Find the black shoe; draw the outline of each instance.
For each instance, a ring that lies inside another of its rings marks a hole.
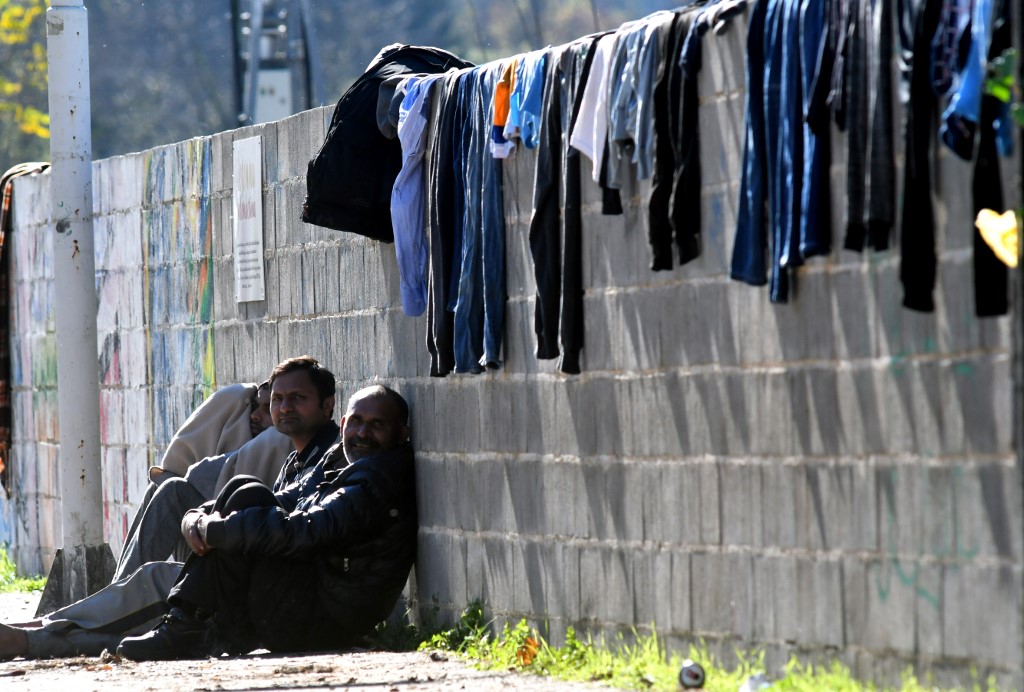
[[[117,656],[135,661],[192,659],[208,657],[212,652],[210,632],[212,622],[188,615],[179,608],[173,607],[164,617],[162,623],[148,633],[123,639],[117,649]]]

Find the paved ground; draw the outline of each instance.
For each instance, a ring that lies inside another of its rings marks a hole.
[[[303,656],[258,655],[168,663],[135,663],[109,658],[81,658],[40,661],[13,660],[0,663],[0,690],[9,691],[113,692],[151,690],[166,692],[201,690],[268,690],[281,689],[326,690],[346,688],[387,691],[396,690],[438,691],[443,690],[467,690],[480,691],[517,690],[562,692],[609,689],[595,685],[563,683],[549,679],[506,672],[477,671],[456,658],[422,653],[349,652]],[[31,620],[39,597],[20,594],[0,594],[0,622],[14,622]]]

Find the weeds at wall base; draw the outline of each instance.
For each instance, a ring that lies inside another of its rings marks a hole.
[[[573,627],[567,628],[562,646],[552,646],[523,619],[513,625],[506,622],[500,634],[492,634],[492,622],[485,620],[483,603],[477,599],[467,607],[453,627],[446,629],[433,627],[437,608],[421,631],[409,624],[403,629],[389,625],[378,629],[377,644],[382,646],[397,634],[404,634],[405,651],[415,647],[422,651],[445,652],[465,658],[481,669],[502,669],[572,681],[597,682],[614,688],[645,690],[677,690],[679,671],[685,658],[699,662],[705,670],[705,690],[736,692],[754,675],[765,672],[764,652],[737,652],[738,665],[727,668],[721,664],[702,642],[685,652],[668,652],[656,634],[641,635],[634,631],[628,641],[621,634],[610,645],[606,640],[579,639]],[[784,674],[769,681],[772,692],[855,691],[859,690],[914,692],[944,689],[936,681],[919,679],[910,668],[905,670],[899,687],[881,687],[855,679],[848,667],[838,661],[818,666],[803,663],[794,657],[785,665]],[[990,692],[997,689],[994,676],[976,681],[968,688],[973,692]]]

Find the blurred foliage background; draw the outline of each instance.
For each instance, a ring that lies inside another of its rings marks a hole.
[[[84,2],[89,14],[91,102],[94,159],[99,159],[236,128],[231,11],[231,0],[97,0]],[[393,42],[437,46],[479,63],[569,41],[679,3],[644,0],[353,0],[311,0],[326,105],[333,105],[382,47]],[[21,161],[49,160],[46,72],[45,0],[0,0],[0,172]]]

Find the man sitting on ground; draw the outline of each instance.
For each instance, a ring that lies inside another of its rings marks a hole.
[[[265,485],[240,478],[232,480],[213,503],[187,513],[181,528],[194,550],[167,599],[171,609],[161,625],[145,635],[123,639],[117,654],[135,661],[205,657],[223,652],[242,653],[261,647],[277,652],[322,650],[353,645],[391,612],[401,593],[414,560],[418,527],[413,456],[409,442],[408,407],[402,396],[380,384],[360,390],[351,397],[342,423],[342,444],[328,452],[314,471],[299,486],[274,494]],[[287,403],[274,388],[271,406],[277,422],[283,417],[282,407]]]
[[[219,389],[196,409],[174,436],[160,464],[150,469],[151,482],[126,536],[112,582],[127,578],[144,563],[174,557],[183,561],[189,548],[180,534],[180,522],[186,511],[211,499],[228,480],[239,472],[255,475],[269,483],[279,475],[285,457],[293,448],[291,440],[273,427],[270,412],[270,381],[258,385],[238,384]],[[181,468],[204,443],[213,454]],[[237,422],[247,412],[248,426],[242,426]],[[216,451],[235,444],[240,445],[224,453]],[[243,427],[247,428],[249,439],[245,440]]]

